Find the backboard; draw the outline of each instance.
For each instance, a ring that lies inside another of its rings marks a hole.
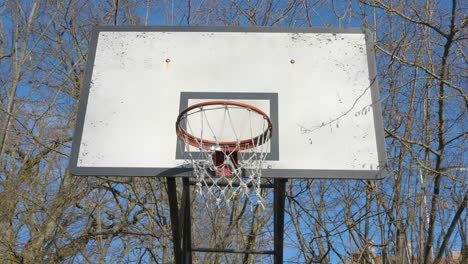
[[[371,36],[359,29],[288,28],[162,27],[120,27],[97,27],[93,29],[86,73],[82,89],[70,163],[70,171],[76,175],[159,176],[190,176],[190,168],[184,167],[184,149],[180,148],[175,131],[175,122],[180,111],[193,104],[211,100],[229,100],[253,105],[268,114],[273,124],[273,132],[262,174],[265,178],[351,178],[370,179],[381,178],[385,160],[385,152],[382,119]]]

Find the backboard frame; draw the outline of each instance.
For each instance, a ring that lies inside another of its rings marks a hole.
[[[181,167],[154,168],[146,167],[79,167],[78,163],[81,140],[85,121],[86,112],[90,89],[97,44],[100,32],[222,32],[299,33],[366,34],[366,50],[370,84],[370,91],[372,99],[372,110],[374,119],[375,131],[379,168],[372,170],[324,170],[264,169],[262,176],[266,178],[315,178],[338,179],[377,179],[385,177],[385,165],[386,161],[383,122],[374,52],[372,47],[373,41],[372,34],[361,29],[355,28],[342,29],[332,28],[282,28],[252,27],[197,27],[161,26],[95,26],[92,31],[90,46],[78,109],[78,116],[74,133],[69,169],[73,175],[116,176],[152,176],[175,177],[192,177],[191,168]],[[275,127],[276,133],[282,133]]]

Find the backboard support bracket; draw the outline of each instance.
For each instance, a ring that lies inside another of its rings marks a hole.
[[[176,264],[192,264],[192,252],[199,252],[231,253],[240,254],[258,254],[273,255],[275,264],[283,263],[283,254],[285,202],[285,192],[287,179],[274,179],[273,185],[265,185],[264,188],[273,188],[274,232],[274,241],[273,250],[258,250],[236,249],[206,248],[194,247],[191,240],[192,236],[192,232],[190,196],[190,187],[193,183],[187,178],[182,179],[183,190],[181,199],[180,210],[179,209],[179,204],[177,200],[177,183],[175,177],[167,177],[167,192],[169,199],[171,225],[173,240],[174,260]]]

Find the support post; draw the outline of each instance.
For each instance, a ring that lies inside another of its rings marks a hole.
[[[170,210],[171,227],[172,231],[173,241],[173,245],[174,259],[176,264],[182,264],[182,259],[181,236],[181,230],[179,220],[179,214],[177,198],[176,181],[174,177],[166,177],[167,185],[167,191]]]
[[[285,191],[287,179],[275,179],[274,188],[274,205],[273,203],[274,209],[274,253],[275,251],[274,260],[275,264],[283,264],[283,250],[284,228],[284,223],[285,201]]]
[[[191,239],[191,210],[190,187],[191,183],[188,178],[183,178],[183,191],[181,199],[181,206],[179,211],[178,208],[176,186],[176,182],[174,178],[167,178],[168,191],[174,246],[175,264],[192,264],[192,251],[207,252],[239,253],[260,254],[274,254],[274,264],[283,264],[284,219],[285,211],[285,195],[287,179],[275,179],[272,185],[265,188],[274,188],[273,208],[274,212],[274,250],[262,250],[258,251],[254,250],[222,249],[200,248],[192,248]]]
[[[191,235],[191,220],[190,187],[190,182],[188,178],[183,178],[183,199],[182,197],[183,214],[181,217],[183,221],[183,263],[190,264],[192,263],[192,258]]]

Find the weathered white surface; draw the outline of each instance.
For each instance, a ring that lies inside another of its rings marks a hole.
[[[243,33],[221,32],[211,33],[189,32],[100,32],[98,42],[77,164],[78,167],[173,167],[182,163],[175,159],[176,144],[175,121],[179,111],[180,92],[255,92],[278,93],[279,103],[279,127],[275,128],[279,141],[280,160],[266,162],[273,169],[330,170],[375,170],[379,164],[374,124],[366,48],[364,34],[269,33],[255,32]],[[259,103],[260,109],[266,106]]]

